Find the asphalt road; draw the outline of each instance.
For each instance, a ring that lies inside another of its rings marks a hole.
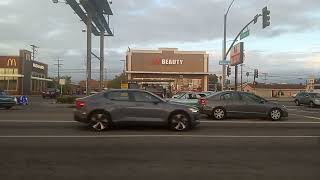
[[[97,133],[90,130],[85,126],[72,120],[72,109],[67,106],[52,104],[50,100],[35,99],[29,107],[17,107],[11,110],[0,110],[0,179],[37,179],[41,180],[58,179],[168,179],[235,179],[239,180],[258,179],[286,179],[290,180],[301,179],[320,179],[320,108],[312,109],[303,106],[297,107],[292,103],[285,103],[289,109],[290,113],[288,118],[278,122],[274,122],[258,119],[230,119],[223,121],[214,121],[204,118],[199,127],[187,132],[180,133],[168,131],[164,128],[123,128]]]

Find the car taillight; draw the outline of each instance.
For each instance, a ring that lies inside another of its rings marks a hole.
[[[79,109],[80,109],[85,106],[85,102],[84,102],[80,100],[76,100],[76,108]]]
[[[207,100],[203,98],[199,99],[199,104],[204,106],[205,105],[207,104]]]

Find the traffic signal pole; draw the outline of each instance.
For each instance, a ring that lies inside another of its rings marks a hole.
[[[224,17],[224,33],[223,46],[222,57],[223,59],[221,60],[225,61],[226,59],[226,26],[227,18],[227,14],[225,14]],[[226,66],[224,63],[222,66],[222,90],[225,90],[226,73]]]

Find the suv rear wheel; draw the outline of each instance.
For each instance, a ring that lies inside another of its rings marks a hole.
[[[90,116],[90,127],[96,131],[102,131],[108,129],[110,129],[111,125],[111,122],[109,117],[107,113],[102,111],[95,111],[97,112],[93,112]]]

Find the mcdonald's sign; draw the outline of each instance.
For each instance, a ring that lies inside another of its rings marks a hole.
[[[10,67],[16,67],[17,65],[16,59],[12,58],[9,58],[7,61],[7,66]]]

